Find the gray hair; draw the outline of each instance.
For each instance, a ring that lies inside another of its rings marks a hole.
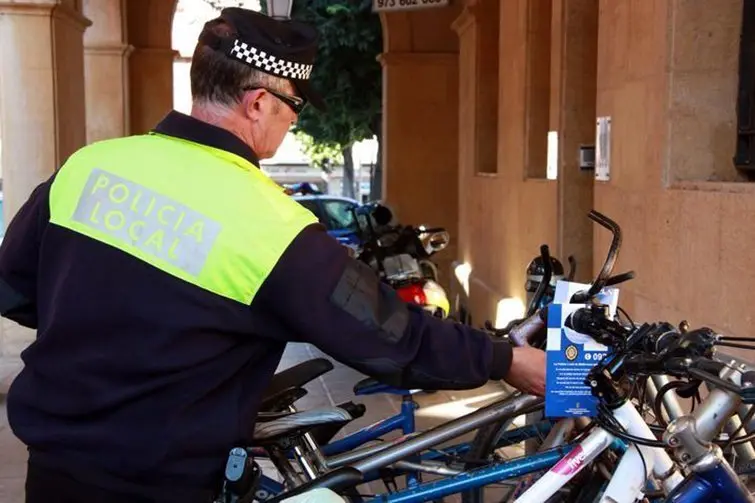
[[[254,87],[264,87],[279,91],[284,91],[285,79],[262,72],[232,59],[200,42],[197,45],[192,58],[190,77],[192,97],[194,102],[218,105],[225,107],[232,107],[240,103],[245,88]],[[208,30],[217,36],[225,38],[235,36],[232,27],[222,20],[215,20],[210,22],[200,36],[200,41]]]

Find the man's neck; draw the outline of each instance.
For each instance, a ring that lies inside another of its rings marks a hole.
[[[221,128],[228,129],[227,124],[229,120],[230,111],[226,108],[214,105],[210,105],[193,103],[191,110],[190,115],[195,118],[202,121]]]
[[[237,125],[232,111],[225,107],[219,105],[198,103],[193,103],[190,115],[197,119],[217,127],[222,128],[232,133],[250,146],[254,150],[254,146],[250,144],[250,139],[244,130]]]

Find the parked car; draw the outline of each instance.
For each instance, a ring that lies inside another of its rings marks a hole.
[[[344,197],[322,194],[307,194],[295,193],[291,196],[306,208],[310,210],[326,228],[328,233],[338,240],[341,244],[355,248],[360,246],[359,228],[355,220],[353,208],[361,206],[357,200]]]

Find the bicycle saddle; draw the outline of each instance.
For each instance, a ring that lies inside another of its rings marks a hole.
[[[318,426],[329,425],[345,424],[354,419],[349,412],[339,407],[327,407],[298,412],[284,412],[264,413],[259,415],[255,428],[253,445],[262,446],[274,443],[284,439],[299,436]]]
[[[330,360],[323,358],[316,358],[298,364],[275,374],[263,396],[260,408],[261,411],[268,411],[285,410],[297,400],[307,393],[302,387],[334,368]]]

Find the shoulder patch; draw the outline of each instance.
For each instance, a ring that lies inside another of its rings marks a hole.
[[[331,301],[337,306],[358,320],[370,329],[377,329],[383,339],[392,344],[398,343],[403,337],[409,322],[409,312],[406,305],[391,288],[381,283],[374,271],[366,265],[356,260],[349,260],[331,296]]]

